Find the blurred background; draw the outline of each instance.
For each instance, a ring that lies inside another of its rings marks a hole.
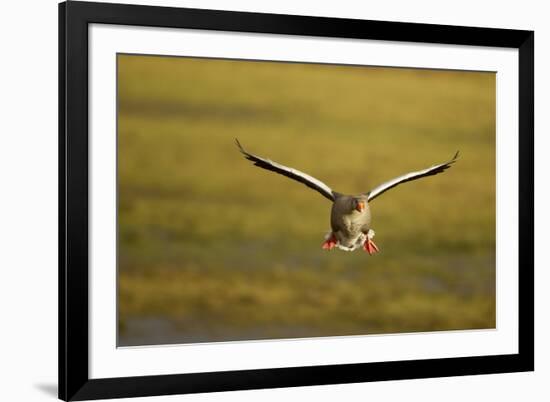
[[[490,73],[203,59],[153,56],[118,55],[118,288],[119,346],[137,345],[490,328],[495,327],[495,75]],[[323,181],[339,192],[360,193],[403,173],[448,160],[459,148],[461,159],[446,173],[397,186],[372,202],[371,208],[379,253],[372,257],[363,252],[325,251],[320,247],[329,228],[330,202],[304,185],[253,166],[241,156],[234,144],[236,136],[249,151],[303,171]]]

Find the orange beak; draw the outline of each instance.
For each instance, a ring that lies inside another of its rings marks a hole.
[[[356,209],[358,212],[362,212],[365,208],[365,202],[363,201],[359,201],[357,204]]]

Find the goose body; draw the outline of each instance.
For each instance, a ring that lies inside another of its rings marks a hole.
[[[366,234],[370,231],[371,214],[366,195],[356,197],[348,195],[337,195],[332,205],[331,212],[331,232],[337,241],[336,246],[343,250],[352,251],[364,244]],[[363,208],[359,211],[356,207],[358,201],[363,203]]]
[[[373,243],[374,232],[371,228],[371,215],[369,202],[388,190],[402,183],[438,174],[446,170],[457,160],[458,152],[448,162],[437,164],[422,170],[410,172],[383,183],[366,193],[355,195],[347,195],[334,191],[323,182],[299,170],[282,165],[269,159],[260,157],[246,151],[236,139],[237,145],[241,153],[256,166],[285,176],[302,183],[321,194],[332,202],[331,214],[330,218],[331,230],[325,238],[322,248],[328,250],[336,248],[348,251],[353,251],[361,247],[371,255],[379,251],[378,247]]]

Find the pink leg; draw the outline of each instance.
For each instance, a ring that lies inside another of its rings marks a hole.
[[[364,250],[370,254],[368,255],[372,255],[378,252],[379,252],[379,250],[375,243],[370,239],[368,238],[366,239],[363,245]]]
[[[337,239],[335,237],[333,233],[331,233],[330,237],[322,244],[322,248],[325,250],[331,250],[335,247],[337,243]]]

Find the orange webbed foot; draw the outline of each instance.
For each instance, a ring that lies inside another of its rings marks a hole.
[[[322,249],[327,250],[332,250],[337,245],[337,241],[333,233],[329,236],[322,245]]]
[[[368,252],[370,256],[371,255],[372,255],[380,251],[379,250],[379,249],[373,241],[369,238],[367,238],[364,243],[363,246],[364,251]]]

